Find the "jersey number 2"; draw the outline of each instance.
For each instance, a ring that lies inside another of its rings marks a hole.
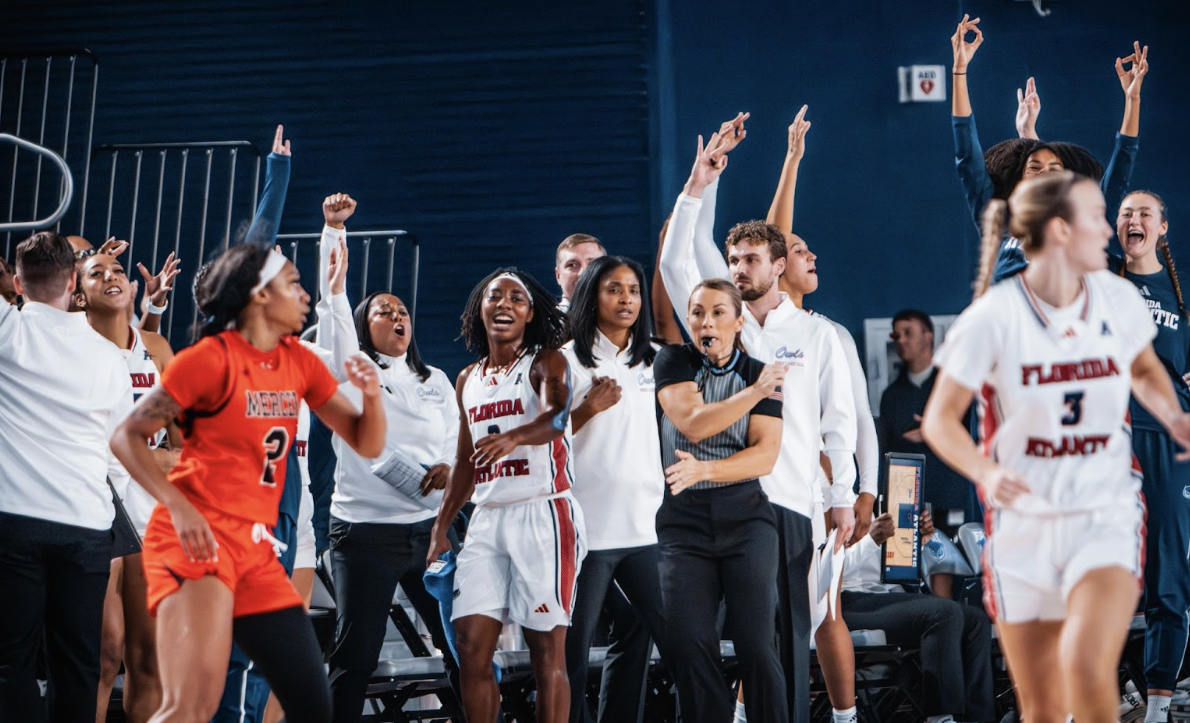
[[[1063,425],[1069,426],[1076,425],[1081,421],[1082,411],[1082,404],[1084,392],[1068,392],[1064,398],[1064,405],[1067,410],[1067,414],[1060,420]]]
[[[269,487],[276,487],[276,482],[275,478],[276,464],[287,454],[289,438],[287,430],[282,427],[273,427],[264,438],[263,444],[265,455],[264,468],[260,484]]]

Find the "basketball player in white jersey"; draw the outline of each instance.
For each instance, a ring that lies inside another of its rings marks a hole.
[[[113,560],[105,602],[97,720],[105,719],[111,691],[122,661],[126,670],[123,699],[126,716],[132,723],[146,722],[161,704],[161,685],[157,674],[155,625],[147,610],[147,597],[141,555],[137,553]],[[130,374],[134,401],[160,384],[160,373],[174,356],[168,341],[155,332],[140,330],[132,325],[130,298],[133,290],[121,262],[111,253],[95,253],[80,260],[74,303],[86,314],[89,325],[122,350]],[[111,479],[138,534],[142,539],[156,501],[121,468],[111,470]],[[171,446],[164,429],[151,442],[160,466],[168,471],[176,461],[181,442],[181,436],[173,429]]]
[[[462,317],[462,337],[480,360],[460,372],[456,390],[461,417],[458,454],[434,528],[427,565],[451,548],[446,533],[465,502],[472,497],[477,505],[457,565],[452,619],[456,626],[464,710],[467,720],[486,723],[495,719],[499,709],[499,692],[490,662],[505,620],[522,626],[538,688],[536,715],[541,723],[563,723],[568,717],[570,697],[564,651],[579,567],[585,552],[582,516],[571,493],[570,444],[565,434],[571,398],[568,363],[558,348],[565,341],[566,321],[545,289],[525,272],[500,269],[490,275],[474,288]]]
[[[1169,378],[1150,343],[1157,329],[1134,285],[1107,272],[1105,249],[1111,236],[1103,196],[1094,181],[1066,171],[1021,183],[1009,198],[1010,230],[1031,260],[1025,271],[988,289],[957,319],[937,357],[941,372],[924,414],[922,433],[941,459],[976,483],[988,513],[984,600],[996,624],[1016,689],[1022,719],[1035,723],[1063,723],[1071,713],[1080,723],[1117,721],[1117,666],[1138,597],[1144,545],[1144,512],[1138,469],[1134,466],[1127,417],[1130,390],[1182,447],[1190,447],[1190,414],[1183,413]],[[986,289],[1002,230],[1003,202],[992,201],[985,216],[984,250],[977,290]],[[961,420],[977,392],[981,402],[983,455],[974,445]]]

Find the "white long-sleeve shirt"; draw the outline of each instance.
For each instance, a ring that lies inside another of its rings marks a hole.
[[[37,302],[27,302],[23,309],[0,303],[0,443],[4,459],[0,464],[0,512],[97,530],[110,529],[114,514],[111,491],[105,479],[119,468],[108,443],[116,425],[126,417],[132,404],[132,388],[128,370],[119,348],[92,329],[83,313],[71,313]]]
[[[387,423],[385,445],[381,460],[396,452],[415,463],[430,467],[439,463],[454,464],[457,448],[459,420],[453,384],[440,369],[429,367],[431,374],[425,382],[407,365],[405,355],[394,358],[381,355],[387,369],[374,364],[381,383],[381,398]],[[372,472],[373,460],[363,458],[335,434],[332,443],[338,458],[330,513],[343,521],[408,524],[435,517],[443,492],[434,490],[420,502],[402,494]],[[344,363],[348,357],[359,354],[359,342],[350,306],[345,294],[331,295],[326,276],[330,252],[342,232],[325,226],[320,247],[320,281],[322,296],[316,307],[318,318],[318,346],[325,350],[321,355],[341,383],[339,389],[358,409],[362,403],[362,393],[353,385],[345,382]]]
[[[773,473],[761,478],[762,487],[772,502],[809,517],[820,492],[814,482],[822,448],[832,462],[831,506],[846,506],[854,503],[855,453],[857,429],[855,406],[846,359],[837,333],[830,323],[800,310],[782,293],[779,305],[768,313],[762,326],[745,306],[742,340],[750,355],[766,363],[780,363],[788,368],[783,390],[785,408],[781,448]],[[694,287],[706,277],[729,278],[725,260],[716,252],[713,238],[709,234],[714,222],[701,213],[703,200],[682,194],[678,198],[660,256],[661,275],[675,309],[685,310]],[[705,191],[713,201],[714,184]],[[684,314],[679,314],[685,327]]]
[[[858,465],[859,491],[876,497],[878,493],[879,462],[880,458],[878,436],[872,412],[867,400],[867,382],[854,338],[845,327],[822,314],[816,311],[808,310],[811,315],[828,321],[834,328],[839,338],[850,373],[852,393],[855,404],[857,425],[856,458]]]

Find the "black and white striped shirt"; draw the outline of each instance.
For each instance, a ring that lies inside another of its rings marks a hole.
[[[697,384],[705,403],[711,404],[723,401],[754,383],[763,370],[763,363],[737,350],[730,361],[723,367],[714,367],[693,344],[664,346],[657,354],[653,368],[657,392],[669,385],[692,381]],[[782,414],[782,401],[771,397],[759,401],[750,412],[719,433],[696,443],[685,437],[665,414],[658,400],[657,409],[663,466],[667,468],[678,462],[676,450],[688,452],[699,460],[715,460],[724,459],[748,447],[749,416],[758,414],[780,418]],[[721,483],[702,481],[688,488],[694,490],[715,488],[755,480],[751,478],[733,482]]]

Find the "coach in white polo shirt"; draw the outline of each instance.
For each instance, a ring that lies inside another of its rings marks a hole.
[[[0,721],[34,721],[46,718],[35,676],[35,657],[44,637],[50,685],[48,718],[53,723],[91,723],[95,720],[103,602],[109,576],[114,508],[106,478],[112,457],[108,445],[112,429],[127,413],[132,398],[129,373],[118,348],[90,328],[84,314],[65,311],[75,287],[74,255],[66,239],[52,232],[38,232],[18,245],[15,286],[27,301],[22,309],[0,303],[0,449],[4,449],[0,480]]]
[[[810,616],[808,578],[813,549],[811,517],[819,491],[816,482],[822,448],[829,457],[833,474],[830,496],[832,522],[843,541],[850,538],[854,525],[854,493],[857,422],[849,368],[839,339],[830,322],[799,309],[777,286],[788,255],[782,231],[759,220],[737,224],[726,239],[727,267],[712,253],[713,208],[702,214],[702,194],[719,176],[728,163],[714,136],[706,149],[701,147],[692,172],[676,204],[659,258],[662,277],[675,308],[681,308],[704,275],[729,275],[745,300],[745,323],[741,338],[748,354],[764,363],[780,363],[788,369],[783,386],[783,432],[778,460],[772,474],[759,478],[777,516],[780,550],[778,589],[781,657],[785,671],[792,721],[802,723],[809,720],[809,652]]]

